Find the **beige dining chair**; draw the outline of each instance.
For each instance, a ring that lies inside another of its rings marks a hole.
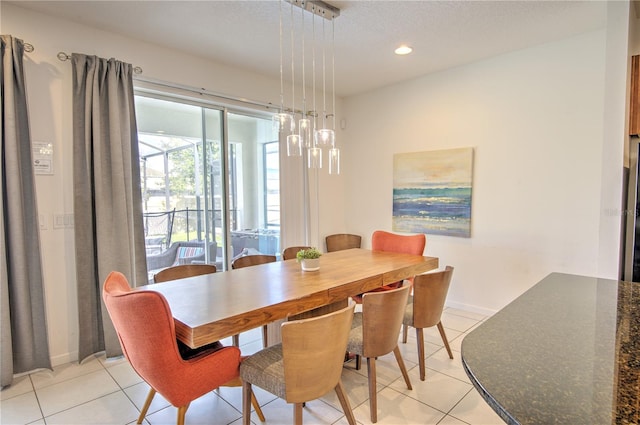
[[[254,255],[248,255],[236,258],[231,265],[232,269],[237,269],[257,265],[278,261],[275,255],[257,254]]]
[[[294,405],[294,424],[298,425],[302,424],[303,410],[304,403],[323,396],[331,390],[335,390],[348,422],[351,425],[356,423],[349,401],[341,381],[343,366],[343,357],[351,327],[355,305],[351,305],[343,309],[317,317],[285,322],[281,325],[282,343],[260,351],[243,360],[240,369],[240,376],[243,383],[243,425],[251,424],[250,408],[252,385],[262,388]]]
[[[165,268],[154,275],[154,282],[157,283],[169,281],[184,278],[214,273],[218,272],[216,266],[211,264],[186,264]]]
[[[278,261],[275,255],[257,254],[255,255],[249,255],[237,258],[233,261],[231,265],[232,269],[237,269],[263,264],[269,263]],[[268,344],[268,329],[267,325],[263,325],[262,329],[263,347],[266,348]],[[239,335],[234,335],[232,338],[234,346],[239,346]]]
[[[410,379],[398,346],[398,338],[410,289],[410,285],[405,285],[398,288],[386,291],[365,293],[362,297],[362,312],[355,313],[347,347],[348,352],[356,354],[356,368],[359,369],[361,357],[365,357],[367,361],[371,422],[377,422],[377,397],[376,358],[393,352],[408,389],[412,389]]]
[[[312,248],[308,246],[292,246],[284,249],[282,253],[282,258],[283,260],[296,259],[296,255],[300,250],[304,250]]]
[[[340,234],[334,234],[326,236],[325,240],[327,252],[332,252],[349,249],[361,247],[361,235],[349,234],[342,233]]]
[[[441,319],[443,310],[454,268],[450,266],[446,266],[445,270],[418,275],[414,278],[413,295],[409,297],[408,303],[405,309],[403,321],[403,333],[402,342],[407,343],[408,326],[413,326],[416,330],[420,375],[420,380],[425,381],[425,365],[424,329],[430,327],[437,326],[441,337],[450,359],[454,359]]]

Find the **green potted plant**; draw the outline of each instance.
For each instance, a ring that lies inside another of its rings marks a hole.
[[[303,249],[297,252],[296,257],[297,261],[301,263],[302,271],[315,271],[319,270],[319,260],[322,253],[318,250],[313,247],[308,249]]]

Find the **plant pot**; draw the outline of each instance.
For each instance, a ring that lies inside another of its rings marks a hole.
[[[302,259],[301,262],[301,267],[303,271],[315,271],[319,270],[320,266],[320,261],[319,257],[314,259]]]

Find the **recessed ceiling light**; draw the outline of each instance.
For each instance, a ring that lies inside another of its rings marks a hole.
[[[400,55],[406,55],[412,52],[413,49],[411,47],[404,45],[402,45],[395,49],[395,54]]]

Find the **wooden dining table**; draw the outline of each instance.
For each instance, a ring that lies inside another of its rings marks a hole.
[[[152,290],[163,294],[168,302],[174,318],[177,338],[190,347],[195,348],[282,319],[308,312],[329,311],[346,304],[349,297],[438,268],[438,258],[415,255],[360,249],[351,249],[323,254],[320,260],[320,269],[314,272],[302,271],[299,263],[295,260],[279,261],[255,266],[137,287],[136,290]]]

